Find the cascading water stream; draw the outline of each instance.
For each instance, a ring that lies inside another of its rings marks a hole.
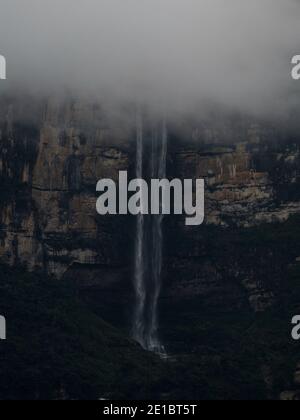
[[[133,328],[133,337],[144,349],[161,354],[165,354],[164,348],[160,341],[158,333],[158,303],[161,290],[161,282],[163,251],[163,236],[162,225],[164,215],[150,215],[152,216],[138,215],[137,219],[136,245],[135,256],[135,269],[134,282],[136,297]],[[153,128],[151,136],[146,145],[142,116],[137,116],[137,145],[136,168],[136,175],[138,179],[144,178],[159,179],[166,178],[167,146],[168,136],[165,122],[158,127]],[[160,210],[164,204],[160,201]],[[151,147],[150,153],[149,146]]]
[[[158,337],[158,302],[161,290],[162,259],[163,257],[163,237],[162,224],[164,216],[163,216],[162,211],[163,203],[160,202],[161,215],[152,216],[152,267],[153,295],[151,300],[149,334],[149,349],[159,353],[164,353],[164,349]],[[167,147],[167,131],[165,122],[164,121],[161,130],[161,136],[157,135],[157,131],[152,138],[152,178],[165,179],[166,175]]]
[[[135,247],[135,263],[134,282],[136,297],[133,331],[133,338],[145,348],[144,335],[144,313],[146,297],[146,290],[144,282],[144,229],[144,215],[140,213],[137,217],[136,244]],[[136,175],[137,179],[143,179],[143,173],[143,121],[141,116],[138,113],[136,123],[137,146],[136,161]]]

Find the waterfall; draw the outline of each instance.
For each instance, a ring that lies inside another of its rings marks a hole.
[[[160,341],[158,333],[159,326],[158,319],[158,303],[161,290],[161,282],[163,251],[163,232],[162,228],[163,218],[163,214],[150,216],[138,215],[137,220],[134,285],[136,297],[133,328],[133,337],[146,350],[162,354],[166,353]],[[149,139],[145,140],[145,133],[142,116],[137,116],[137,143],[136,166],[136,175],[138,179],[143,178],[159,179],[166,178],[167,146],[168,139],[166,123],[164,122],[154,127]],[[161,211],[163,203],[161,201],[160,206]]]
[[[161,289],[162,257],[163,259],[163,239],[162,224],[164,215],[160,214],[161,215],[152,216],[152,275],[153,287],[150,312],[149,339],[149,349],[160,353],[165,351],[164,350],[159,340],[158,333],[158,319],[157,315],[158,307],[158,301]],[[162,179],[166,178],[167,143],[167,131],[165,122],[164,121],[161,130],[161,136],[159,137],[156,132],[152,138],[152,152],[151,156],[152,164],[152,179],[157,178]],[[162,210],[163,203],[161,201],[160,206],[160,210]]]
[[[136,244],[135,245],[135,261],[134,284],[136,297],[133,330],[133,338],[144,347],[146,347],[145,338],[144,314],[146,298],[146,289],[144,281],[144,260],[145,256],[144,247],[144,220],[145,216],[140,213],[137,217]],[[136,158],[136,175],[137,179],[143,179],[143,154],[144,146],[143,123],[142,117],[138,113],[136,124],[137,147]]]

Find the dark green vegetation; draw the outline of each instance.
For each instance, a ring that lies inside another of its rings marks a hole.
[[[155,387],[148,382],[149,372],[159,376],[160,361],[150,355],[141,352],[139,348],[114,328],[97,317],[85,304],[81,302],[71,284],[63,284],[52,279],[48,279],[35,275],[24,274],[21,270],[10,270],[1,266],[0,297],[1,313],[6,316],[8,331],[7,341],[0,342],[0,399],[51,399],[60,398],[83,399],[96,399],[102,397],[124,398],[133,396],[142,397],[149,392],[148,387]]]
[[[300,344],[291,340],[291,318],[300,312],[300,265],[292,263],[300,253],[300,221],[297,217],[282,225],[273,225],[241,231],[229,230],[208,235],[206,246],[211,259],[217,264],[221,257],[227,259],[229,255],[242,267],[242,254],[252,268],[258,255],[272,255],[268,263],[281,261],[276,278],[269,286],[275,290],[276,305],[264,312],[256,315],[247,304],[235,307],[210,306],[201,298],[179,300],[169,305],[163,301],[161,307],[162,333],[172,357],[169,361],[161,361],[158,357],[144,352],[126,336],[126,331],[110,325],[101,318],[114,319],[108,314],[118,308],[97,300],[86,299],[82,292],[77,290],[71,280],[59,281],[36,274],[27,274],[21,269],[12,270],[2,266],[0,277],[0,313],[7,318],[8,340],[0,343],[0,398],[5,399],[96,399],[101,397],[131,399],[276,399],[281,392],[293,388],[293,375],[296,365],[300,360]],[[265,272],[271,274],[270,267],[265,266]],[[264,262],[257,259],[257,268]],[[216,234],[220,240],[212,241]]]
[[[178,358],[182,372],[180,378],[183,396],[188,397],[190,392],[195,398],[222,399],[277,399],[282,391],[294,388],[293,377],[296,366],[300,361],[300,343],[293,341],[291,337],[291,320],[293,316],[300,313],[300,262],[296,262],[296,258],[300,256],[300,217],[296,216],[285,223],[269,225],[248,229],[223,229],[203,227],[201,233],[206,255],[203,259],[219,269],[222,274],[222,281],[229,292],[221,291],[220,296],[208,296],[178,300],[169,305],[165,302],[162,312],[164,338],[172,352],[179,354]],[[237,307],[235,294],[243,278],[250,277],[250,272],[257,281],[262,280],[262,294],[266,288],[274,293],[274,305],[263,312],[255,314],[249,304],[248,293],[240,292]]]
[[[300,345],[291,339],[291,317],[295,312],[277,308],[255,316],[250,311],[230,314],[203,310],[197,301],[190,301],[175,308],[180,315],[180,320],[176,317],[177,323],[176,328],[165,329],[165,337],[171,346],[175,343],[178,351],[177,365],[173,372],[172,388],[177,383],[177,389],[174,396],[178,398],[192,398],[226,400],[246,400],[277,399],[282,391],[294,388],[292,380],[299,357]],[[166,322],[171,326],[175,320],[173,311],[166,318]],[[298,303],[300,296],[300,291],[298,287]],[[300,269],[296,278],[300,279]]]

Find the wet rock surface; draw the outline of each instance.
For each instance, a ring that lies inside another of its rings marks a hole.
[[[20,264],[31,270],[42,270],[59,278],[81,269],[94,284],[109,276],[112,271],[120,270],[120,279],[130,284],[130,274],[124,279],[124,272],[131,273],[135,228],[134,220],[124,217],[98,217],[95,207],[96,197],[95,189],[97,181],[102,178],[117,180],[119,171],[126,170],[133,175],[135,162],[135,122],[133,109],[123,110],[123,116],[115,115],[95,104],[86,104],[76,101],[62,102],[51,100],[32,105],[34,112],[24,103],[6,101],[2,115],[0,156],[1,194],[0,221],[1,225],[0,260],[12,266]],[[252,122],[242,123],[199,124],[198,128],[183,125],[182,133],[171,125],[169,140],[168,176],[182,178],[206,178],[206,213],[205,226],[193,229],[186,227],[182,218],[170,218],[165,221],[166,277],[164,292],[168,297],[210,296],[215,303],[221,293],[237,306],[244,300],[257,312],[263,311],[275,302],[280,273],[286,260],[278,262],[276,256],[266,249],[249,249],[241,251],[232,243],[226,243],[226,236],[237,238],[243,230],[268,224],[285,222],[300,211],[300,148],[292,142],[278,142],[276,129]],[[224,241],[223,255],[210,239],[212,234],[217,242]]]
[[[215,122],[181,125],[181,130],[170,124],[167,170],[169,178],[206,178],[206,217],[204,226],[192,228],[185,226],[184,218],[171,216],[164,220],[164,253],[163,286],[160,302],[161,333],[169,350],[185,373],[188,365],[192,369],[216,370],[237,369],[234,359],[228,368],[228,356],[223,350],[241,355],[241,366],[247,363],[246,373],[256,372],[266,389],[269,398],[277,398],[282,389],[299,389],[299,368],[295,374],[294,385],[284,387],[276,375],[285,348],[290,319],[299,311],[297,294],[293,297],[293,288],[297,286],[297,273],[292,287],[287,273],[290,267],[298,270],[299,264],[300,162],[300,149],[296,138],[283,135],[279,129],[251,121],[222,124]],[[82,296],[101,317],[119,327],[127,328],[131,321],[133,296],[132,280],[135,228],[135,218],[120,216],[99,217],[96,212],[96,183],[101,177],[117,180],[119,171],[126,170],[134,178],[136,133],[134,111],[129,107],[116,115],[95,104],[84,104],[76,101],[31,103],[8,100],[2,106],[0,121],[0,262],[13,267],[20,266],[27,270],[74,283]],[[269,323],[279,324],[283,344],[279,350],[274,331],[269,327],[268,312],[277,309],[283,311]],[[267,354],[270,350],[264,341],[269,341],[275,349],[274,366],[269,366],[264,359],[252,362],[254,355]],[[299,398],[298,390],[281,393],[282,400],[294,400]],[[263,338],[259,337],[261,330],[250,326],[264,316]],[[246,383],[246,393],[252,390],[252,377],[239,379]],[[251,334],[251,328],[255,329],[255,346]],[[218,333],[218,326],[223,322],[226,326]],[[253,385],[255,397],[260,385]],[[194,379],[188,377],[187,390]]]

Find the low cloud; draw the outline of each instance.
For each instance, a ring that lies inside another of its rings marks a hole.
[[[260,114],[284,114],[297,105],[299,89],[291,77],[291,57],[298,53],[300,34],[300,4],[297,0],[77,0],[2,0],[0,14],[0,53],[6,57],[9,89],[27,89],[32,92],[70,91],[88,95],[94,94],[110,96],[124,100],[158,103],[185,109],[193,108],[197,104],[213,103]]]

